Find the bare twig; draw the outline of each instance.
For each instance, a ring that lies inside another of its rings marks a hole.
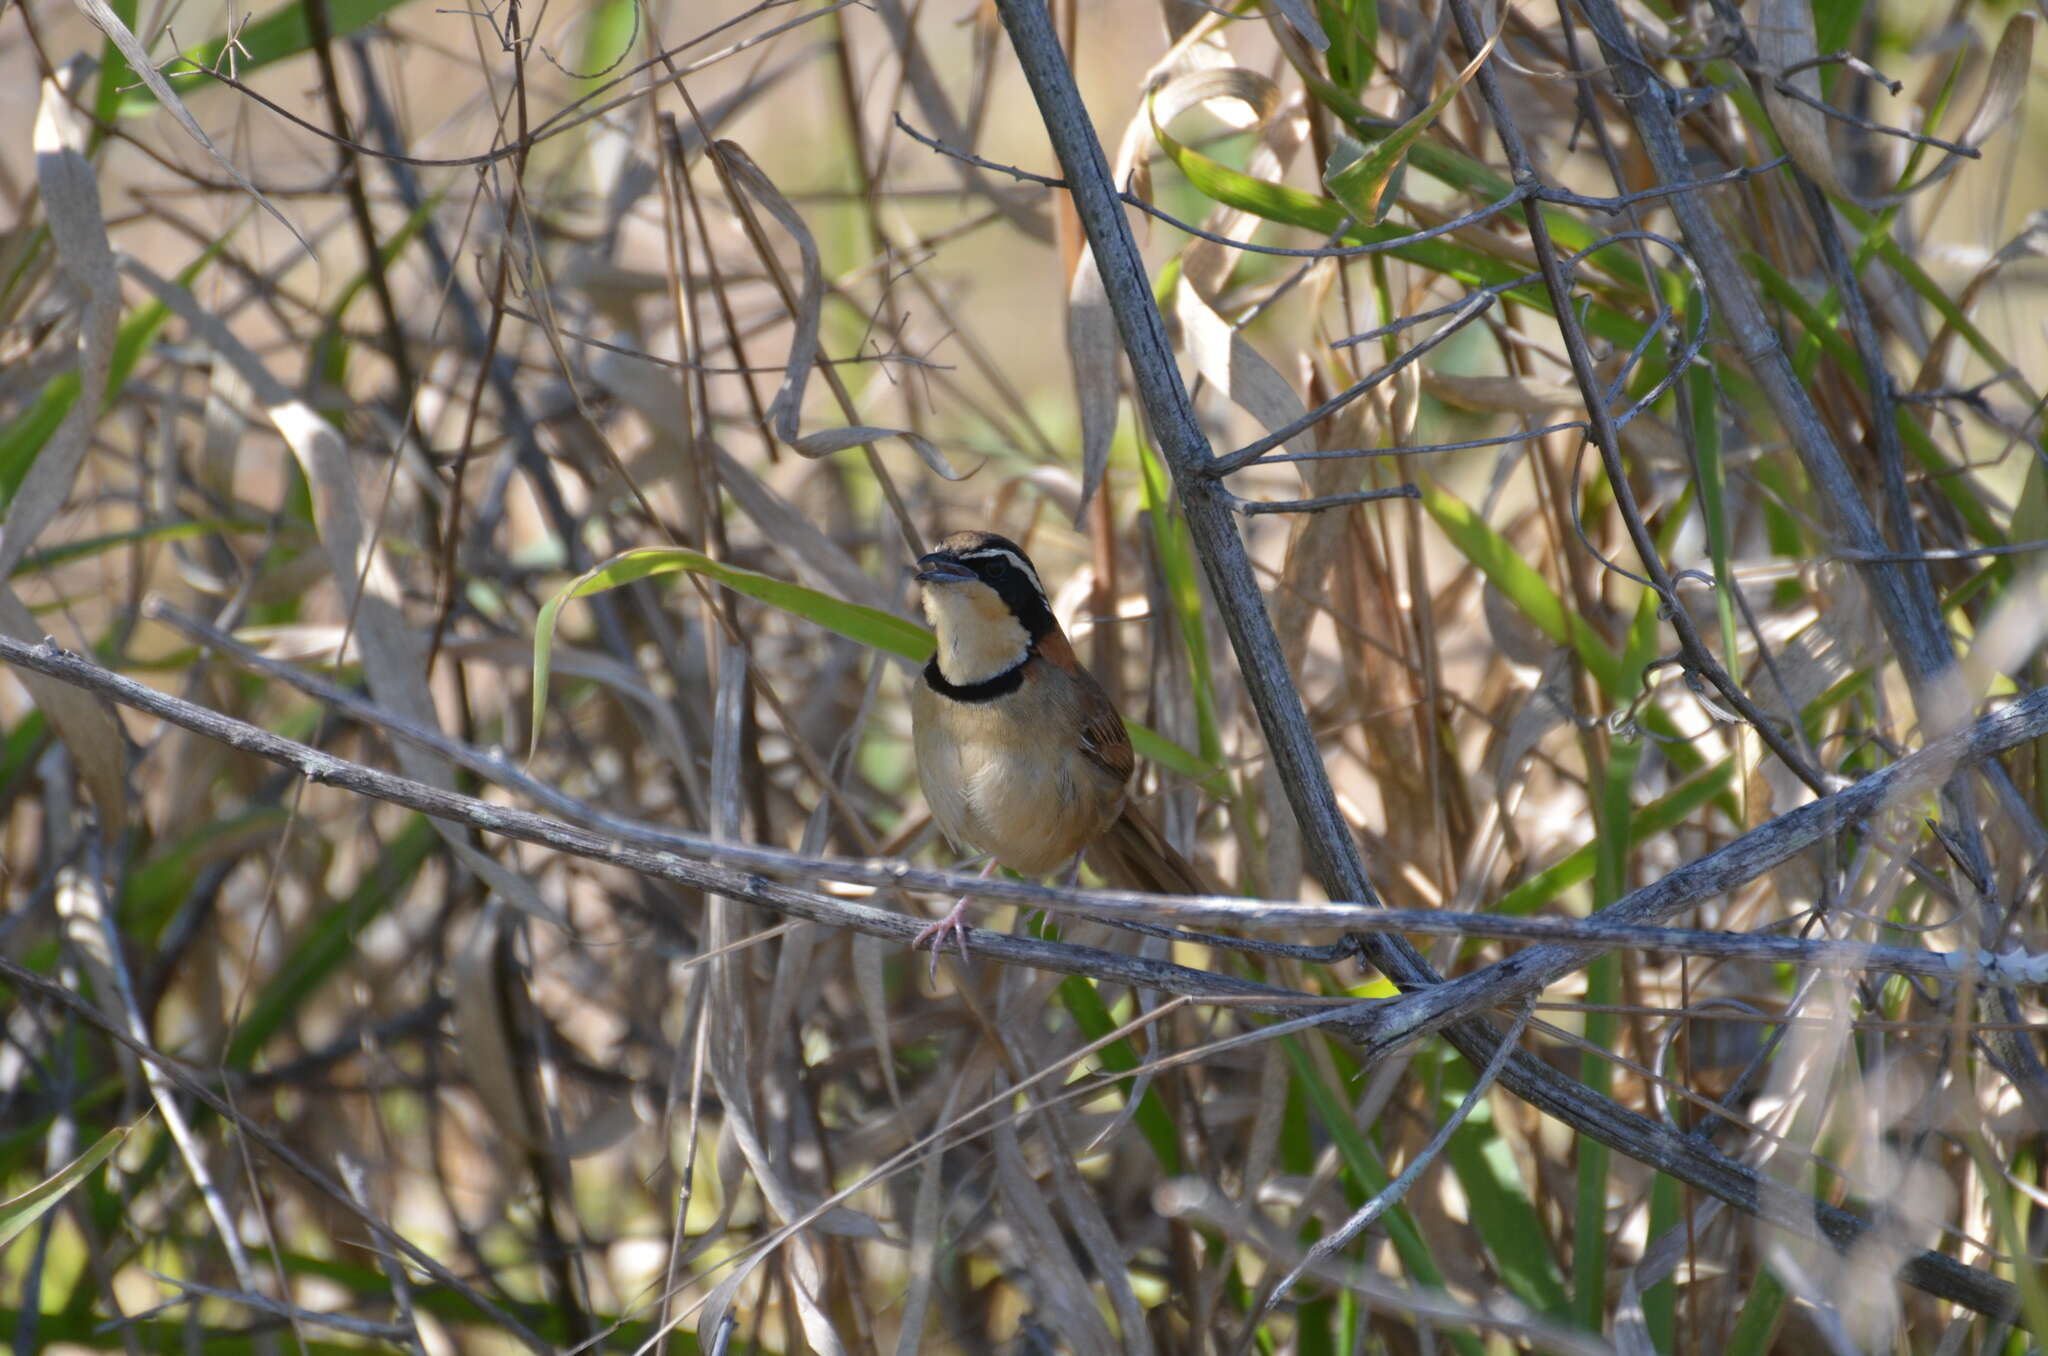
[[[57,678],[245,752],[294,769],[312,783],[328,784],[403,806],[438,819],[614,865],[710,893],[724,895],[791,916],[908,943],[921,927],[919,919],[776,884],[754,873],[665,852],[644,849],[523,810],[490,803],[350,762],[131,681],[50,643],[33,647],[0,635],[0,661]],[[971,935],[974,950],[997,960],[1199,997],[1233,997],[1269,1000],[1275,1012],[1298,1012],[1298,996],[1250,981],[1096,949],[978,930]],[[489,761],[471,750],[471,761]]]

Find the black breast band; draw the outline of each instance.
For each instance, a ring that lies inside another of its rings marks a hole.
[[[971,703],[986,702],[1015,692],[1022,686],[1025,661],[1021,661],[1009,668],[987,679],[964,685],[956,685],[944,678],[935,655],[923,669],[923,679],[932,690],[951,699]]]

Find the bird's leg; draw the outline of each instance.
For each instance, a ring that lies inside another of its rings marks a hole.
[[[1086,848],[1083,848],[1074,858],[1067,870],[1063,872],[1058,882],[1059,888],[1070,891],[1076,889],[1080,884],[1082,869],[1086,854]]]
[[[964,921],[964,913],[970,897],[962,896],[944,918],[928,925],[914,936],[911,945],[913,951],[921,948],[929,942],[931,947],[930,978],[935,984],[939,957],[949,934],[953,937],[965,964],[970,958],[964,939],[968,928]],[[997,862],[991,857],[978,875],[984,880],[996,870]]]

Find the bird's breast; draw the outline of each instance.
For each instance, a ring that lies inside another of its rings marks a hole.
[[[1094,768],[1080,753],[1078,714],[1062,711],[1043,683],[1028,681],[1013,695],[982,703],[963,703],[945,699],[919,680],[914,685],[912,706],[915,747],[922,786],[936,823],[957,846],[992,855],[1002,865],[1029,877],[1058,871],[1106,829],[1123,807],[1124,788]]]

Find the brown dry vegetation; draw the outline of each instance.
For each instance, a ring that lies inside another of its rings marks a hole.
[[[2008,4],[1845,0],[1488,6],[1460,0],[1262,0],[1232,5],[930,2],[435,7],[388,0],[308,0],[274,9],[0,2],[0,634],[0,1199],[0,1333],[26,1350],[1729,1352],[2032,1350],[2048,1335],[2038,990],[1984,983],[1977,950],[2045,952],[2042,359],[2036,19]],[[974,959],[927,973],[904,939],[955,893],[908,760],[909,563],[927,542],[973,525],[1026,543],[1076,644],[1140,732],[1144,806],[1236,896],[1492,916],[1401,936],[1251,904],[1139,907],[1019,886],[977,908]],[[1517,983],[1501,919],[1579,919],[1621,901],[1607,921],[1714,935],[1613,934]],[[1046,106],[1092,120],[1108,175],[1040,117]],[[1279,429],[1285,444],[1224,476],[1210,461]]]

